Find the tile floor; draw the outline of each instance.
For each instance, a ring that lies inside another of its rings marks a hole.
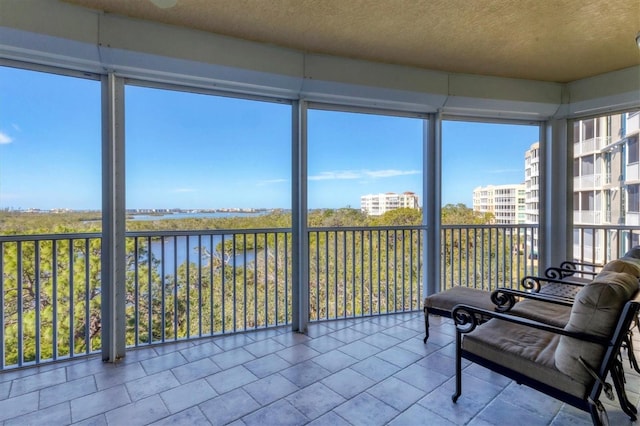
[[[165,425],[233,424],[238,425],[453,425],[591,425],[589,415],[473,364],[465,363],[462,395],[456,404],[452,403],[454,364],[454,328],[450,320],[434,317],[431,323],[431,336],[427,345],[423,344],[424,322],[421,312],[311,324],[308,335],[292,333],[286,328],[282,328],[159,346],[130,351],[120,364],[104,364],[96,357],[0,373],[0,423],[4,425]],[[613,402],[605,401],[611,425],[636,425]],[[627,373],[627,387],[630,399],[637,404],[640,398],[640,375]]]

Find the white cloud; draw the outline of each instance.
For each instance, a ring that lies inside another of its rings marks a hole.
[[[257,186],[264,186],[274,184],[290,182],[289,181],[288,179],[278,178],[280,179],[275,179],[265,180],[258,182]]]
[[[383,178],[400,176],[420,174],[421,172],[418,170],[402,170],[386,169],[388,170],[369,171],[365,171],[366,175],[372,178]]]
[[[8,144],[12,142],[13,140],[13,139],[3,132],[0,132],[0,144]]]
[[[21,132],[21,129],[18,124],[12,123],[12,127],[15,128],[13,129],[19,132]]]
[[[401,170],[387,169],[385,170],[360,170],[356,171],[352,170],[334,171],[321,172],[321,173],[317,175],[309,176],[309,180],[319,181],[320,180],[344,180],[363,179],[367,178],[374,179],[387,178],[400,176],[420,174],[420,170]]]
[[[322,172],[318,175],[313,176],[309,176],[308,180],[342,180],[357,179],[363,177],[362,172],[352,171],[347,170],[345,171],[332,171]]]

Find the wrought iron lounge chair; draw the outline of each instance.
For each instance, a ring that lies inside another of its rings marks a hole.
[[[567,324],[563,327],[508,313],[497,312],[468,305],[458,305],[453,308],[452,316],[456,325],[456,391],[452,397],[455,403],[462,393],[461,359],[464,358],[511,378],[521,384],[527,385],[571,405],[590,413],[594,424],[600,425],[605,412],[599,399],[603,390],[608,397],[613,397],[613,387],[604,381],[610,371],[623,409],[631,419],[635,419],[635,407],[631,408],[624,394],[624,388],[616,371],[619,366],[618,355],[628,331],[634,324],[640,309],[640,297],[638,293],[638,278],[626,272],[606,271],[580,290],[576,296],[576,302],[571,307]],[[481,325],[477,318],[490,319]]]

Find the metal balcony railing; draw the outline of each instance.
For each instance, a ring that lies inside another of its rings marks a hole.
[[[422,253],[423,228],[416,226],[398,227],[352,228],[309,228],[309,263],[310,321],[365,316],[420,310],[421,300],[423,268]]]
[[[101,234],[86,234],[1,236],[0,242],[0,370],[9,367],[31,365],[93,353],[100,349],[100,276]]]
[[[492,290],[500,286],[517,287],[524,276],[537,274],[538,268],[537,236],[538,225],[443,225],[441,241],[441,268],[440,291],[456,286],[472,287],[487,290]]]
[[[131,347],[291,324],[292,306],[292,246],[290,229],[261,229],[257,230],[231,230],[132,232],[126,233],[126,344]],[[0,236],[0,370],[38,364],[96,353],[101,347],[101,234],[73,234]],[[341,228],[310,228],[308,234],[308,283],[310,321],[316,321],[376,315],[419,310],[422,302],[424,226]],[[490,290],[500,286],[517,286],[524,275],[538,274],[537,225],[502,226],[496,225],[444,225],[441,236],[441,273],[439,290],[459,285]],[[574,230],[574,259],[601,264],[618,257],[640,241],[640,229],[628,226],[576,226]]]

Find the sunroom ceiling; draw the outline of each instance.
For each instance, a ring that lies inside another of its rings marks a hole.
[[[150,0],[63,0],[71,3],[116,14],[296,49],[303,51],[458,73],[476,74],[565,83],[633,66],[640,65],[640,50],[634,40],[640,30],[640,2],[625,0],[313,0],[177,0],[177,5],[165,9],[158,7]]]

